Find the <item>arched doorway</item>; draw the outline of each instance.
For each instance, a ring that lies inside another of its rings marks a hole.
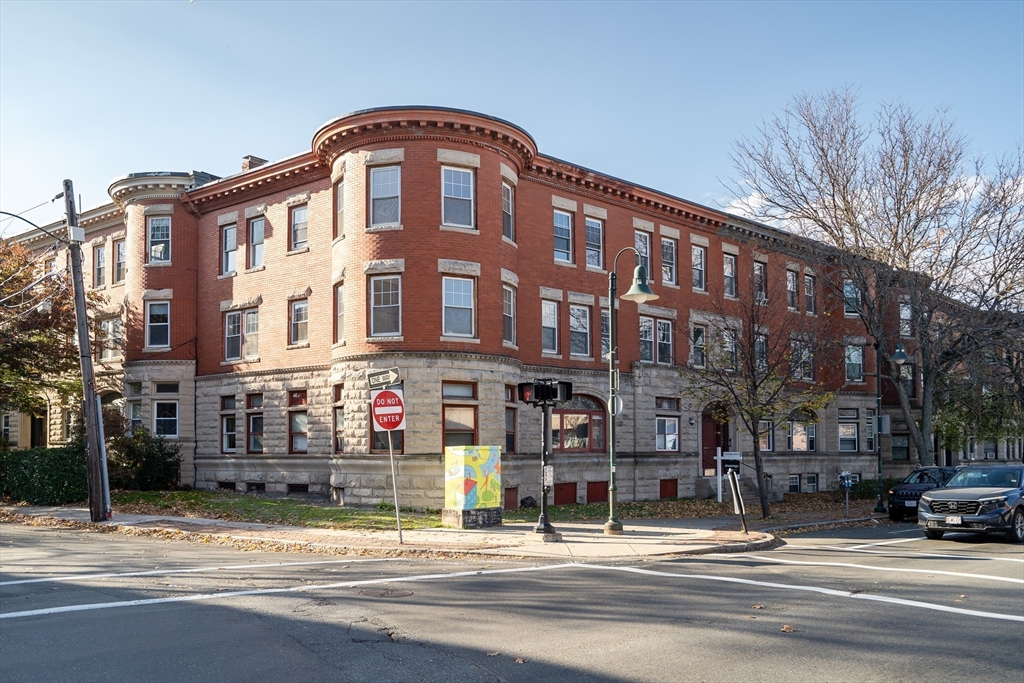
[[[716,416],[721,420],[725,411],[715,409],[719,406],[712,404],[706,407],[702,413],[701,433],[702,468],[704,476],[714,476],[716,472],[716,465],[715,456],[719,447],[723,452],[728,451],[730,446],[729,434],[730,430],[730,424],[727,417],[724,422],[717,421]]]
[[[571,400],[553,409],[552,414],[553,452],[604,452],[605,448],[604,428],[605,410],[602,404],[597,400],[585,395],[575,395]]]

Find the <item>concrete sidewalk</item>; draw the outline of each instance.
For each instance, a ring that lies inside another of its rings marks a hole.
[[[624,521],[625,534],[617,536],[605,536],[602,522],[577,522],[555,525],[562,541],[546,542],[533,531],[534,523],[515,523],[496,528],[476,530],[439,529],[403,530],[403,543],[399,544],[397,531],[364,531],[323,529],[171,516],[120,514],[94,527],[110,527],[126,533],[172,533],[188,539],[277,546],[281,550],[369,554],[472,554],[498,556],[592,560],[636,559],[644,557],[715,552],[740,552],[765,549],[777,544],[775,537],[763,531],[752,531],[746,536],[739,531],[721,530],[723,526],[739,527],[735,518],[696,518]],[[58,520],[90,526],[88,509],[67,507],[5,507],[0,508],[7,521]]]

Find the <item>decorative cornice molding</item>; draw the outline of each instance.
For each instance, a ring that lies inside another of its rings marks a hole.
[[[258,167],[253,170],[205,184],[181,195],[182,202],[187,210],[197,216],[224,206],[241,202],[253,202],[253,196],[260,197],[273,193],[282,192],[330,176],[330,167],[325,165],[309,152],[277,162]]]

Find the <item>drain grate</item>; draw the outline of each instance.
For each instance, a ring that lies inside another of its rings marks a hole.
[[[394,589],[367,589],[369,590],[360,591],[358,595],[377,598],[397,598],[412,596],[414,591]]]

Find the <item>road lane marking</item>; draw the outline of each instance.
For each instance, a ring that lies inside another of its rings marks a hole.
[[[117,573],[105,573],[61,576],[7,581],[0,582],[0,587],[15,585],[50,582],[65,582],[79,580],[90,580],[95,579],[163,575],[235,570],[244,569],[332,564],[362,563],[387,561],[387,558],[375,558],[373,559],[359,559],[279,563],[252,564],[227,566],[213,566],[183,569],[152,570]]]
[[[909,558],[924,557],[970,560],[1016,562],[1024,564],[1024,558],[1014,558],[979,556],[928,553],[917,551],[902,553],[892,551],[860,549],[853,549],[840,546],[821,545],[817,546],[787,545],[776,548],[776,550],[816,550],[820,549],[827,550],[843,551]]]
[[[991,619],[1024,622],[1024,616],[973,610],[911,600],[831,589],[822,587],[779,583],[738,578],[697,574],[679,574],[631,567],[598,565],[582,563],[565,563],[563,564],[431,574],[352,581],[314,585],[302,585],[284,588],[258,589],[103,603],[96,603],[4,613],[0,614],[0,619],[11,619],[104,609],[211,600],[237,597],[304,592],[392,583],[407,583],[437,580],[447,580],[485,575],[496,575],[546,571],[571,568],[578,568],[616,571],[671,578],[721,582],[761,587],[816,593],[827,596],[876,601],[923,609],[954,613]]]
[[[921,569],[894,567],[882,567],[849,563],[788,560],[780,558],[775,558],[759,555],[718,555],[714,559],[725,560],[734,560],[755,559],[789,565],[826,566],[842,567],[877,571],[907,573],[918,573],[932,575],[943,575],[961,578],[973,578],[1024,584],[1024,579],[931,569]]]
[[[924,536],[906,539],[899,539],[851,546],[850,549],[856,549],[884,545],[904,543],[925,540]]]

